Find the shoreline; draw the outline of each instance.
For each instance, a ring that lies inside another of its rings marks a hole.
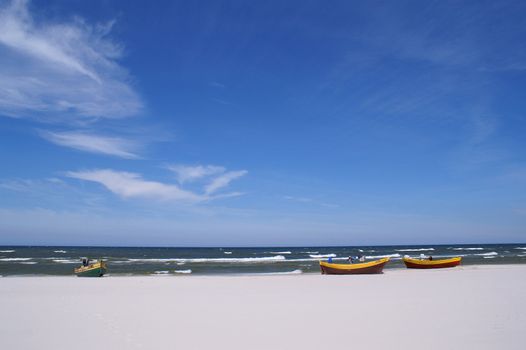
[[[300,272],[291,271],[289,272],[265,272],[243,273],[201,273],[197,274],[189,273],[161,273],[139,274],[128,273],[116,274],[108,273],[97,279],[104,278],[124,278],[128,277],[132,278],[141,277],[153,277],[166,278],[170,277],[177,278],[190,277],[194,278],[199,277],[237,277],[292,276],[308,276],[321,275],[320,271],[314,271]],[[495,264],[488,263],[484,264],[470,264],[457,266],[457,267],[441,269],[426,269],[427,272],[450,270],[476,270],[481,268],[488,269],[497,268],[507,269],[505,268],[526,267],[526,263],[502,264]],[[71,277],[78,278],[73,272],[69,275],[32,274],[8,275],[0,275],[0,278],[67,278]],[[397,266],[395,267],[386,267],[380,276],[395,272],[406,271],[422,271],[418,269],[409,269],[405,267]]]

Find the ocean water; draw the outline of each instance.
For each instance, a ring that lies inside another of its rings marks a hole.
[[[390,263],[386,265],[385,269],[404,268],[401,258],[405,255],[417,257],[421,254],[432,255],[435,259],[457,256],[463,256],[462,265],[511,264],[526,264],[526,244],[490,244],[405,246],[363,246],[341,247],[221,248],[117,247],[62,247],[0,246],[0,276],[27,275],[73,275],[73,269],[80,265],[81,257],[107,260],[109,276],[137,275],[179,276],[225,274],[286,274],[319,273],[318,260],[331,257],[334,262],[345,262],[349,256],[365,255],[369,261],[383,257],[391,257]]]

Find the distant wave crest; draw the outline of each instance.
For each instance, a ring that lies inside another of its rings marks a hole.
[[[64,259],[53,259],[52,261],[54,262],[68,264],[74,264],[78,263],[78,260]]]
[[[332,253],[330,254],[329,254],[309,255],[311,258],[317,258],[315,259],[322,258],[331,258],[336,257],[336,254]]]
[[[471,247],[469,248],[451,248],[454,250],[466,250],[470,251],[479,250],[484,250],[484,248],[480,247]]]
[[[367,259],[373,259],[390,258],[400,258],[401,256],[401,255],[397,253],[395,254],[382,255],[370,256],[366,256]]]
[[[413,249],[396,249],[396,251],[401,252],[409,252],[426,251],[433,251],[436,249],[432,248],[415,248]]]
[[[499,253],[492,251],[494,252],[482,253],[478,254],[474,254],[474,255],[481,256],[497,256],[498,254]]]
[[[278,255],[270,257],[258,257],[236,258],[150,258],[130,259],[127,261],[134,262],[152,263],[159,262],[166,262],[189,263],[256,263],[263,262],[282,261],[287,259],[282,255]]]

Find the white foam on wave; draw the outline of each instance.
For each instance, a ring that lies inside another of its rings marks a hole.
[[[487,253],[474,254],[474,255],[481,256],[495,256],[499,254],[496,252],[489,252]]]
[[[337,256],[336,254],[332,253],[329,254],[309,255],[311,258],[319,259],[320,258],[333,258]]]
[[[154,274],[161,274],[159,275],[169,274],[170,272],[166,270],[161,270],[163,271],[155,271]]]
[[[311,254],[317,254],[320,252],[316,251],[304,251],[300,253]]]
[[[417,248],[411,249],[407,248],[409,249],[397,249],[394,251],[403,252],[410,252],[427,251],[433,251],[436,249],[432,248]]]
[[[25,264],[30,265],[37,264],[37,262],[31,261],[23,261],[25,262],[20,262],[20,264]]]
[[[526,250],[526,247],[517,247],[514,249],[525,250]]]
[[[365,252],[361,249],[358,249],[360,253],[361,252]]]
[[[63,259],[54,259],[52,260],[53,262],[69,264],[75,264],[79,262],[77,260]]]
[[[225,254],[229,255],[233,253],[230,251],[224,251],[224,255]]]
[[[454,250],[469,250],[467,251],[474,250],[484,250],[484,248],[480,247],[470,247],[468,248],[451,248]]]
[[[27,261],[33,259],[31,258],[1,258],[0,261]]]
[[[11,253],[15,252],[15,250],[0,250],[0,253]]]
[[[395,254],[381,255],[371,256],[367,256],[364,258],[369,259],[373,259],[390,258],[400,258],[401,256],[401,255],[397,253]]]
[[[54,253],[63,253],[63,254],[68,252],[64,250],[55,250]]]
[[[487,259],[492,259],[496,257],[494,256],[485,256],[482,258]]]
[[[128,259],[129,261],[134,262],[144,262],[148,263],[163,262],[190,263],[254,263],[265,262],[282,261],[287,259],[282,255],[276,255],[278,256],[266,257],[261,257],[239,258],[158,258],[136,259]]]
[[[280,251],[276,252],[268,252],[271,254],[292,254],[292,252],[290,251]]]
[[[174,270],[175,273],[182,274],[191,274],[192,272],[192,270],[190,269],[186,269],[188,270]]]
[[[298,258],[296,259],[286,259],[286,262],[307,262],[318,261],[321,259],[319,258]],[[334,257],[331,259],[336,260],[348,260],[348,257]]]

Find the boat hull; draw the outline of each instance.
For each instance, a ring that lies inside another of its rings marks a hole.
[[[85,267],[83,266],[75,269],[75,274],[79,277],[101,277],[105,274],[107,270],[105,262],[101,261],[90,265]]]
[[[361,274],[381,274],[385,265],[389,260],[389,258],[385,258],[379,260],[365,263],[351,264],[334,264],[322,261],[320,261],[320,268],[322,274],[338,275]]]
[[[439,260],[421,260],[408,258],[404,258],[403,261],[407,268],[420,269],[428,269],[445,268],[449,268],[454,267],[460,265],[461,261],[461,257],[455,257],[455,258]]]

